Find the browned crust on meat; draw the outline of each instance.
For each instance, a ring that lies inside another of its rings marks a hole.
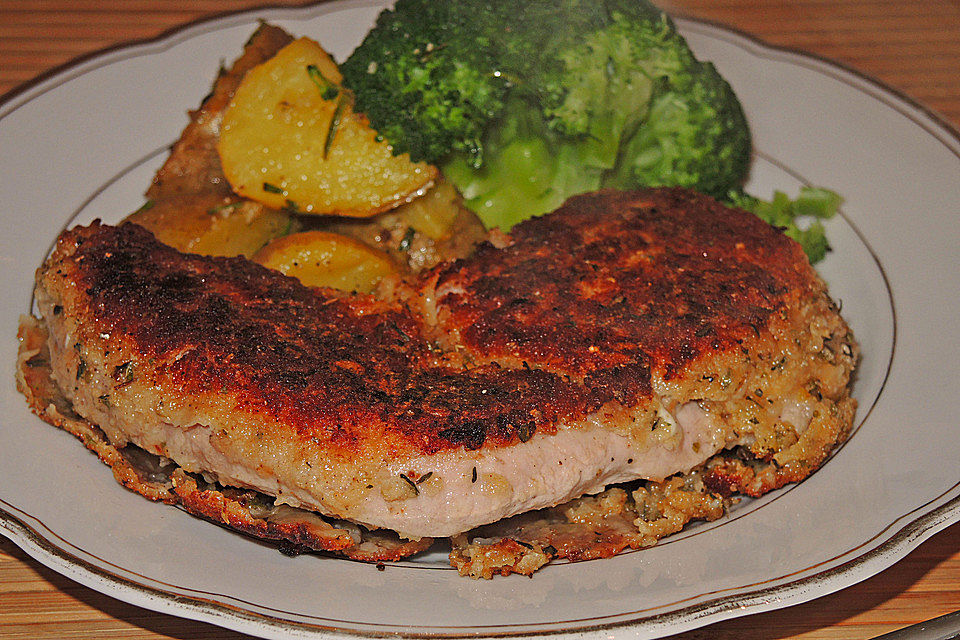
[[[811,289],[817,280],[798,244],[746,211],[728,208],[710,198],[684,189],[653,189],[640,192],[603,192],[571,198],[557,213],[518,224],[503,250],[486,243],[470,259],[440,266],[423,280],[425,287],[437,289],[440,325],[482,358],[517,360],[584,379],[590,385],[609,388],[616,398],[629,405],[649,393],[651,370],[667,381],[681,376],[690,363],[733,348],[766,328],[770,320]]]
[[[449,557],[451,563],[461,575],[477,578],[491,579],[495,575],[507,576],[514,572],[523,575],[530,575],[553,559],[553,555],[541,546],[524,542],[508,537],[500,538],[493,542],[482,544],[470,544],[465,536],[458,536],[453,539],[454,545]]]
[[[528,575],[555,558],[579,561],[612,557],[625,550],[652,546],[662,537],[679,531],[692,520],[712,521],[722,517],[729,502],[705,486],[699,471],[673,476],[660,483],[643,482],[633,492],[623,487],[612,487],[594,496],[585,496],[554,508],[521,515],[483,527],[453,538],[450,562],[463,575],[480,578],[517,573]]]
[[[719,456],[709,462],[703,474],[704,485],[712,492],[725,496],[740,494],[757,497],[791,483],[802,481],[823,464],[835,447],[846,440],[853,422],[857,402],[844,393],[837,401],[820,401],[810,424],[795,443],[766,454],[745,449],[739,450],[740,457],[733,455]]]
[[[198,109],[190,113],[190,121],[173,148],[170,155],[156,175],[146,195],[151,199],[181,196],[191,197],[208,191],[223,196],[232,196],[231,188],[224,175],[217,148],[222,114],[247,71],[270,58],[291,41],[292,37],[280,28],[263,23],[250,38],[244,48],[243,53],[228,70],[221,70],[209,95]]]
[[[516,516],[507,520],[482,527],[454,538],[449,560],[462,575],[485,578],[512,573],[528,575],[550,560],[560,558],[575,561],[612,557],[627,548],[637,548],[653,543],[640,534],[634,522],[638,516],[636,507],[628,491],[616,486],[595,496],[585,496],[554,508]]]
[[[753,496],[807,477],[848,434],[855,408],[848,384],[858,353],[852,335],[796,244],[751,216],[687,191],[661,189],[630,194],[604,193],[579,198],[550,218],[519,225],[502,250],[486,245],[476,257],[441,266],[419,281],[424,297],[440,291],[436,326],[425,326],[421,317],[398,303],[304,288],[295,281],[242,260],[186,256],[163,246],[135,224],[114,228],[97,224],[65,233],[41,273],[40,288],[56,298],[51,313],[73,318],[85,351],[114,373],[118,394],[129,383],[127,361],[136,358],[137,384],[158,385],[195,398],[229,398],[246,413],[267,417],[275,438],[351,460],[375,449],[381,454],[434,453],[445,449],[507,446],[580,419],[612,400],[639,407],[656,395],[670,407],[693,401],[747,437],[735,452],[715,457],[705,468],[658,483],[644,483],[628,496],[620,488],[531,515],[535,522],[496,534],[497,523],[455,541],[451,563],[474,577],[532,572],[555,556],[581,560],[648,545],[697,518],[712,520],[723,514],[723,498],[740,493]],[[317,534],[306,517],[292,524],[253,516],[241,491],[202,488],[197,477],[182,473],[171,493],[194,513],[263,538],[279,537],[298,545],[314,536],[334,551],[352,534],[336,525]],[[383,559],[407,553],[391,541],[351,552],[357,558]],[[810,419],[788,413],[790,404],[812,408]]]
[[[170,462],[163,476],[153,480],[131,454],[139,449],[130,445],[121,449],[111,444],[100,429],[75,414],[51,376],[46,333],[34,318],[27,316],[20,319],[17,388],[25,395],[32,410],[46,422],[70,432],[112,469],[115,477],[123,486],[152,500],[178,505],[193,515],[257,538],[293,545],[293,552],[305,550],[325,551],[366,562],[396,561],[423,552],[433,544],[432,539],[402,540],[389,531],[370,531],[355,525],[335,524],[316,514],[285,506],[274,506],[270,497],[253,491],[207,485]],[[610,557],[626,549],[647,546],[694,518],[714,519],[723,514],[722,503],[701,486],[690,488],[691,481],[676,477],[660,484],[650,484],[631,495],[619,488],[610,489],[597,496],[588,496],[549,510],[522,515],[454,538],[449,562],[463,575],[482,578],[516,573],[528,576],[556,557],[574,561]],[[475,542],[480,537],[493,537],[492,542]]]
[[[179,506],[193,514],[257,538],[279,541],[304,549],[331,552],[353,559],[373,562],[398,560],[422,552],[434,543],[428,537],[417,541],[402,540],[393,532],[372,531],[353,525],[338,526],[316,514],[286,506],[272,506],[272,498],[253,491],[211,486],[200,487],[198,480],[169,461],[165,463],[161,474],[149,469],[140,460],[148,455],[132,445],[120,448],[112,444],[99,428],[74,413],[68,401],[52,379],[46,333],[34,318],[25,315],[20,321],[16,387],[27,399],[29,406],[41,419],[74,435],[112,469],[115,479],[123,486],[149,499]],[[252,510],[259,506],[264,513],[258,517]]]
[[[172,473],[173,488],[183,508],[193,514],[260,539],[282,541],[293,545],[292,552],[300,549],[332,552],[349,558],[368,562],[397,561],[424,551],[434,544],[432,539],[402,540],[392,531],[369,531],[361,527],[344,523],[339,526],[311,512],[286,506],[273,506],[269,497],[254,491],[219,487],[210,488],[202,487],[194,477],[178,469]],[[258,508],[266,513],[258,517],[253,511]]]
[[[173,504],[177,502],[176,496],[170,492],[170,483],[149,481],[126,459],[118,448],[111,444],[105,434],[96,426],[75,413],[69,401],[52,379],[46,332],[37,320],[29,316],[22,316],[18,331],[19,344],[16,379],[17,389],[25,396],[32,411],[45,422],[71,433],[113,470],[114,477],[121,485],[152,500]]]
[[[172,474],[173,488],[183,507],[189,512],[236,530],[264,539],[281,540],[329,551],[340,551],[356,545],[348,530],[336,528],[318,516],[313,516],[308,519],[301,518],[279,523],[253,516],[245,501],[255,498],[255,491],[235,492],[233,497],[228,496],[228,490],[202,489],[194,478],[178,469]]]
[[[390,445],[396,453],[430,454],[455,447],[501,446],[527,440],[536,431],[553,433],[561,420],[577,419],[598,408],[601,399],[582,387],[544,371],[506,370],[491,365],[466,371],[436,365],[434,351],[423,337],[419,320],[402,307],[360,296],[344,297],[333,291],[304,288],[298,281],[240,258],[216,258],[182,254],[156,241],[146,230],[128,223],[117,228],[96,224],[63,233],[54,254],[41,271],[41,288],[53,295],[64,316],[76,319],[84,349],[99,360],[108,352],[117,363],[136,360],[136,373],[152,383],[192,397],[228,397],[246,413],[267,416],[283,430],[275,434],[348,458]],[[117,391],[131,380],[116,379]]]

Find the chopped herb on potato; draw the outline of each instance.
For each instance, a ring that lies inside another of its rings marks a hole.
[[[248,71],[224,114],[218,149],[225,175],[236,193],[276,209],[286,209],[301,213],[365,217],[386,211],[422,194],[437,178],[438,170],[425,162],[412,163],[407,154],[395,155],[390,145],[382,140],[363,115],[353,111],[353,95],[339,84],[343,80],[332,58],[314,41],[303,37],[284,47],[272,58]]]

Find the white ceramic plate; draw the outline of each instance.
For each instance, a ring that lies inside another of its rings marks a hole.
[[[808,183],[835,187],[847,198],[842,217],[827,225],[834,252],[819,266],[862,343],[864,356],[855,390],[861,404],[854,435],[819,472],[801,484],[740,505],[719,522],[694,526],[654,548],[601,561],[550,565],[531,579],[516,577],[479,582],[458,577],[440,554],[378,570],[371,565],[317,556],[286,557],[269,547],[135,495],[116,485],[109,471],[74,439],[32,417],[10,379],[3,387],[0,438],[0,530],[41,562],[97,590],[141,606],[269,637],[324,637],[379,634],[480,636],[568,634],[586,638],[645,638],[673,633],[727,618],[802,602],[855,583],[893,564],[926,538],[960,518],[959,393],[960,287],[960,140],[953,130],[903,97],[833,64],[766,46],[717,26],[684,20],[679,23],[700,56],[714,61],[734,85],[747,110],[759,154],[749,187],[758,196]],[[154,42],[118,49],[76,65],[22,92],[0,107],[0,214],[3,220],[0,360],[12,372],[18,315],[30,310],[32,274],[62,227],[99,217],[112,222],[141,205],[143,191],[224,59],[236,56],[260,17],[319,40],[342,59],[372,23],[380,4],[363,0],[295,10],[268,9],[201,23]]]

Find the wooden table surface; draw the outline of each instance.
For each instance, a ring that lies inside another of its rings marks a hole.
[[[665,0],[659,4],[672,11],[713,20],[754,35],[770,43],[811,52],[873,76],[940,114],[948,122],[960,129],[960,0]],[[959,523],[936,535],[895,566],[858,585],[803,605],[719,623],[677,638],[764,639],[784,638],[825,639],[868,638],[960,608],[960,527]],[[0,0],[0,96],[78,57],[131,40],[150,38],[195,19],[264,4],[253,0]],[[35,562],[6,539],[0,538],[0,638],[119,638],[238,639],[246,636],[215,627],[144,610],[89,590]],[[270,4],[298,5],[304,2],[271,0]]]

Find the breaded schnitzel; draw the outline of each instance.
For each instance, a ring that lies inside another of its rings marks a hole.
[[[255,490],[287,505],[411,538],[455,536],[514,515],[552,507],[615,484],[644,478],[668,488],[670,476],[694,472],[702,495],[758,494],[810,474],[845,435],[854,417],[848,382],[858,354],[852,335],[798,245],[752,215],[680,188],[604,193],[575,197],[552,215],[528,221],[467,258],[439,265],[408,283],[397,283],[378,298],[312,288],[241,258],[213,258],[178,253],[135,225],[95,225],[66,231],[38,274],[37,303],[46,329],[53,379],[79,415],[100,428],[115,448],[131,443],[221,486]],[[638,533],[618,547],[648,543],[677,525],[660,526],[634,493]],[[549,534],[540,548],[558,554]]]

